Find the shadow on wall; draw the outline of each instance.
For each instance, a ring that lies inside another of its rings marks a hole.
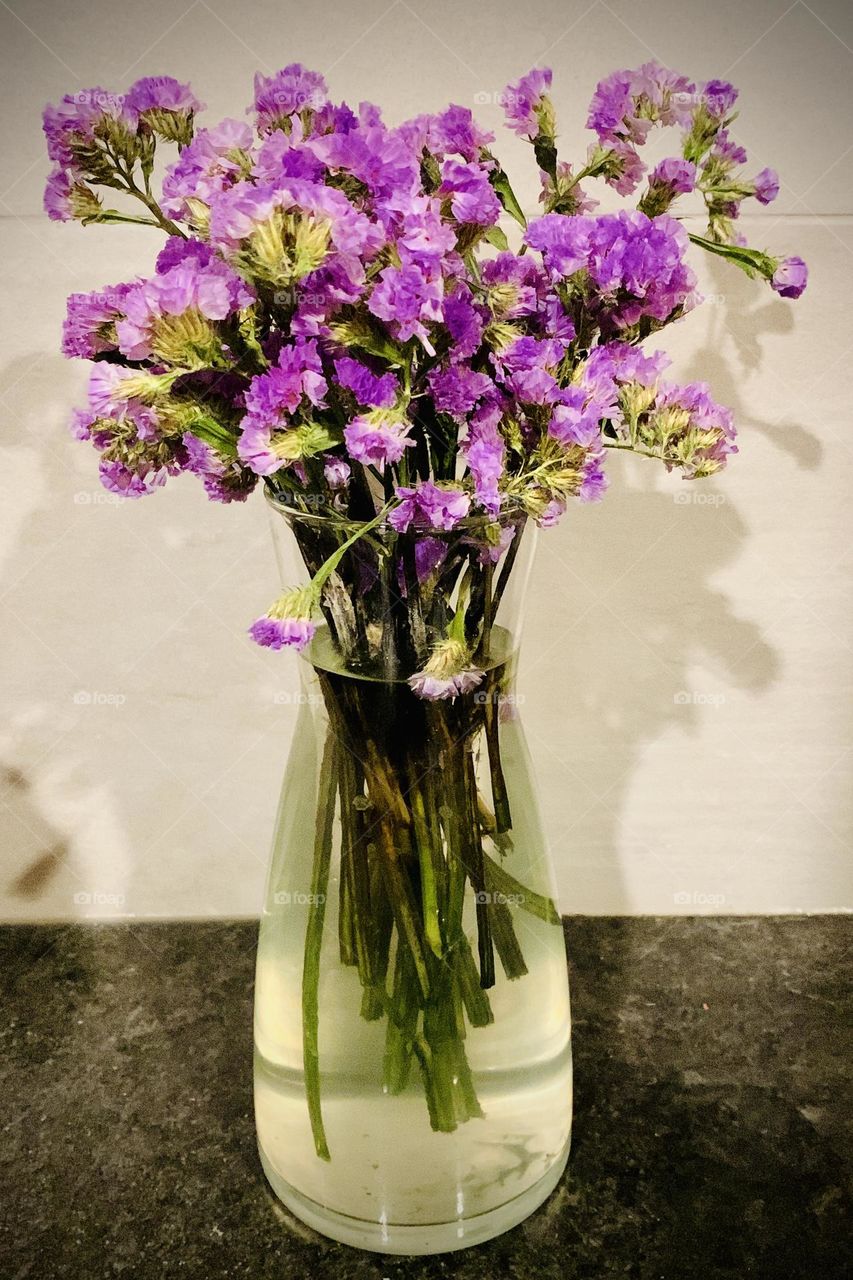
[[[653,847],[625,826],[624,815],[645,748],[672,728],[697,734],[720,686],[758,695],[780,680],[782,659],[753,618],[743,615],[716,582],[722,570],[736,562],[751,531],[726,489],[725,477],[694,484],[663,475],[653,462],[612,454],[608,461],[613,488],[601,507],[574,510],[556,535],[543,535],[533,592],[539,610],[555,589],[572,603],[554,607],[554,619],[531,617],[537,641],[522,678],[527,687],[538,686],[538,700],[526,719],[545,797],[557,797],[546,811],[553,853],[562,870],[562,909],[567,913],[634,914],[638,906],[620,861],[620,851],[631,849],[633,865],[665,866],[678,875],[679,848]],[[697,352],[691,368],[679,371],[678,381],[707,380],[715,397],[733,409],[747,450],[751,431],[760,430],[805,469],[814,469],[822,458],[819,439],[806,425],[779,425],[754,418],[738,393],[738,378],[761,364],[764,336],[790,330],[790,310],[783,302],[755,302],[754,283],[724,268],[715,279],[729,291],[711,302],[708,347]],[[710,808],[726,804],[726,794],[705,788],[702,796]],[[689,914],[692,906],[679,904],[680,883],[672,883],[672,909]],[[647,803],[666,804],[666,781],[662,779]],[[708,689],[695,689],[697,664],[709,673]],[[543,666],[560,675],[543,679]],[[671,796],[672,804],[687,802],[687,797]]]

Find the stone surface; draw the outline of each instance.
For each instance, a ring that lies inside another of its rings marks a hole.
[[[573,1152],[564,1181],[541,1210],[504,1238],[461,1253],[426,1259],[384,1258],[332,1244],[315,1236],[278,1206],[264,1184],[254,1148],[251,1095],[251,1003],[256,926],[230,923],[9,927],[0,933],[6,1012],[2,1025],[0,1187],[0,1274],[4,1280],[161,1276],[364,1280],[500,1276],[558,1280],[619,1276],[645,1280],[796,1280],[800,1277],[841,1280],[851,1242],[845,1195],[845,1153],[850,1151],[849,1062],[849,918],[574,918],[566,922],[574,995],[577,1109]]]

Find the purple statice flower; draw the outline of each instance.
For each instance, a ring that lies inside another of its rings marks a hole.
[[[89,375],[88,392],[89,406],[94,415],[106,417],[117,417],[126,411],[131,398],[123,388],[123,384],[137,378],[137,371],[114,363],[98,362],[92,368]]]
[[[539,339],[531,335],[525,335],[515,339],[504,351],[492,355],[492,361],[499,377],[523,403],[540,405],[554,402],[559,396],[559,389],[553,373],[563,356],[564,348],[560,342],[549,338]]]
[[[552,83],[552,71],[548,68],[534,68],[517,81],[508,85],[501,96],[507,126],[520,137],[533,141],[542,130],[542,118],[547,110],[545,100]]]
[[[587,127],[595,131],[603,143],[628,143],[642,147],[654,125],[687,125],[691,116],[694,103],[695,86],[689,79],[664,67],[654,60],[635,70],[624,70],[613,73],[597,85],[588,113]]]
[[[322,74],[310,71],[298,63],[293,63],[268,78],[258,73],[255,77],[254,110],[258,132],[264,134],[279,128],[288,129],[294,116],[306,111],[317,112],[328,102],[328,89]]]
[[[43,126],[49,158],[61,168],[72,170],[78,167],[81,150],[93,147],[98,136],[107,128],[122,128],[129,133],[135,132],[138,121],[137,113],[129,106],[125,95],[117,95],[98,87],[64,96],[58,105],[49,104],[43,112]]]
[[[147,463],[139,468],[131,468],[121,461],[102,458],[99,463],[99,474],[101,482],[108,491],[123,497],[132,499],[145,496],[166,483],[169,473],[167,467]]]
[[[339,384],[352,392],[358,404],[364,407],[389,408],[395,404],[400,384],[394,374],[389,372],[379,376],[360,361],[349,357],[340,357],[335,362],[336,379]]]
[[[175,112],[194,113],[205,109],[204,104],[197,100],[189,85],[182,85],[173,77],[162,76],[141,78],[132,85],[125,98],[125,106],[140,116],[146,111],[159,110]]]
[[[453,215],[459,223],[487,227],[496,224],[502,212],[502,207],[489,181],[487,172],[482,165],[475,163],[465,163],[452,158],[445,160],[441,168],[442,181],[439,194],[448,197]]]
[[[385,466],[399,462],[406,448],[410,447],[415,443],[408,434],[410,423],[383,410],[375,410],[356,418],[344,428],[344,439],[348,453],[353,460],[383,470]]]
[[[651,121],[641,123],[632,118],[633,108],[633,73],[625,70],[615,72],[598,82],[589,107],[586,126],[597,133],[600,139],[609,141],[628,135],[636,142],[643,142],[651,125]]]
[[[176,266],[134,286],[127,293],[121,305],[125,316],[116,323],[116,330],[119,349],[129,358],[137,360],[150,358],[153,353],[159,321],[163,318],[181,316],[189,312],[213,321],[220,321],[254,301],[254,292],[221,260],[213,259],[202,267],[197,259],[188,258]]]
[[[761,204],[768,205],[777,198],[779,191],[779,180],[777,172],[771,168],[765,168],[754,178],[755,197]]]
[[[510,251],[501,251],[493,258],[483,263],[481,273],[483,283],[491,290],[491,306],[504,317],[511,319],[526,315],[536,314],[544,300],[548,290],[548,278],[539,263],[531,256],[522,257]]]
[[[393,336],[402,341],[415,337],[419,338],[429,352],[434,353],[426,326],[442,321],[443,282],[440,274],[413,264],[398,267],[388,267],[383,270],[367,302],[368,308],[373,315],[386,322]]]
[[[395,240],[398,254],[403,265],[411,265],[430,272],[438,271],[456,246],[456,232],[451,224],[442,218],[440,200],[420,195],[402,195],[377,203],[377,215],[385,227],[390,238]]]
[[[596,346],[590,354],[583,369],[583,384],[590,388],[599,400],[607,402],[614,384],[618,386],[635,383],[643,387],[654,387],[665,369],[670,365],[670,359],[665,353],[658,351],[650,355],[637,346],[627,343],[615,341]]]
[[[86,216],[95,216],[100,210],[100,202],[95,193],[70,171],[57,166],[49,175],[44,192],[43,207],[49,218],[54,221],[69,221]]]
[[[200,240],[176,235],[168,237],[155,262],[155,273],[161,275],[186,262],[190,261],[203,268],[208,266],[216,257],[214,250],[206,243]]]
[[[738,96],[738,91],[728,82],[717,80],[709,80],[701,86],[700,94],[702,102],[709,115],[713,118],[722,120],[731,110]]]
[[[375,198],[387,198],[397,194],[414,196],[420,188],[420,174],[418,162],[402,137],[378,123],[346,133],[333,132],[311,140],[310,149],[328,170],[352,175],[366,187]]]
[[[576,384],[562,389],[559,401],[554,405],[548,428],[549,434],[560,443],[566,445],[578,445],[588,450],[600,443],[600,419],[604,416],[601,403],[594,395],[590,397],[588,387]]]
[[[252,174],[260,184],[270,184],[274,186],[285,178],[297,178],[312,182],[322,182],[326,174],[326,166],[316,153],[314,142],[306,141],[301,121],[297,117],[289,134],[278,130],[266,136],[255,153]]]
[[[295,335],[313,336],[329,334],[329,322],[342,306],[358,302],[361,298],[366,274],[362,267],[354,262],[331,259],[299,281],[295,293],[297,305],[290,322],[291,332]]]
[[[418,583],[422,584],[434,574],[446,560],[449,548],[447,541],[437,537],[424,536],[413,538],[414,567]],[[408,598],[408,587],[406,579],[406,565],[401,554],[397,560],[397,584],[401,595],[404,599]]]
[[[730,136],[726,129],[721,129],[716,135],[713,145],[709,154],[714,159],[732,167],[746,162],[748,158],[746,150]]]
[[[276,618],[265,616],[256,620],[249,628],[249,634],[258,645],[276,650],[284,648],[293,648],[300,651],[306,647],[316,632],[316,625],[310,621],[290,618]]]
[[[772,289],[783,297],[792,298],[798,298],[802,294],[806,287],[808,279],[808,268],[803,259],[797,256],[789,256],[778,261],[770,281]]]
[[[408,678],[408,683],[414,693],[422,699],[431,701],[444,700],[454,700],[457,696],[471,692],[480,685],[485,673],[477,669],[467,669],[444,676],[431,674],[426,669]]]
[[[89,359],[116,348],[115,322],[123,313],[123,301],[132,286],[128,284],[117,284],[89,294],[72,294],[68,296],[66,318],[64,322],[61,348],[64,356]]]
[[[330,454],[324,460],[323,466],[325,479],[332,490],[340,490],[346,488],[351,475],[351,468],[345,460]]]
[[[200,130],[189,144],[183,148],[178,160],[165,171],[162,188],[162,207],[167,216],[194,220],[192,201],[209,206],[215,197],[231,187],[244,176],[244,162],[248,164],[248,156],[252,143],[252,133],[248,124],[227,118],[213,128]]]
[[[476,353],[481,344],[489,311],[475,303],[470,291],[462,286],[445,296],[442,307],[443,320],[452,340],[451,360],[456,361],[468,359]]]
[[[589,503],[601,500],[608,486],[609,482],[602,464],[602,453],[589,454],[583,465],[581,472],[581,480],[577,495],[579,501],[583,503]]]
[[[400,504],[388,514],[388,524],[400,534],[413,526],[418,529],[434,529],[451,530],[469,513],[471,498],[457,487],[449,484],[440,486],[430,481],[422,481],[415,488],[401,487],[395,492]]]
[[[475,500],[493,517],[498,515],[501,505],[499,483],[504,474],[506,461],[505,442],[492,415],[481,415],[470,423],[467,439],[462,446],[462,452],[474,483]]]
[[[236,501],[245,501],[257,484],[257,476],[241,467],[232,460],[225,458],[207,444],[190,433],[185,433],[182,441],[186,457],[184,470],[198,475],[210,500],[225,503]]]
[[[586,216],[576,215],[569,216],[556,213],[550,213],[530,221],[524,235],[524,243],[541,253],[545,266],[554,281],[569,277],[587,265],[590,249],[591,227],[592,220]]]
[[[431,119],[428,135],[424,145],[434,154],[443,156],[459,155],[467,162],[477,161],[483,152],[494,140],[494,134],[480,129],[476,122],[470,109],[455,105],[451,105],[443,112]]]
[[[545,529],[555,527],[566,513],[567,505],[565,501],[556,498],[552,498],[536,518],[536,522],[539,527]]]
[[[248,416],[254,421],[272,427],[287,425],[288,418],[296,412],[305,399],[316,407],[325,407],[324,398],[328,389],[317,342],[300,338],[281,348],[276,364],[265,373],[253,378],[245,394],[245,403]]]
[[[464,364],[453,364],[446,368],[437,368],[431,371],[428,377],[430,391],[436,411],[440,413],[446,413],[458,419],[464,419],[468,413],[472,411],[480,400],[492,391],[494,384],[490,378]]]
[[[665,444],[672,429],[672,412],[687,414],[687,425],[680,424],[679,433],[682,437],[691,432],[700,433],[711,440],[697,448],[685,459],[680,455],[675,459],[663,458],[668,470],[679,464],[686,478],[725,467],[729,455],[738,452],[735,442],[737,435],[731,411],[713,401],[707,382],[697,382],[685,385],[662,384],[650,415],[650,421],[659,425]]]
[[[330,242],[337,252],[347,259],[371,258],[384,243],[385,238],[381,226],[357,209],[343,193],[325,185],[297,179],[286,179],[275,185],[258,185],[248,182],[241,182],[215,197],[211,208],[210,239],[213,244],[227,251],[239,248],[240,242],[248,238],[278,213],[294,211],[303,217],[328,226]]]
[[[674,196],[682,194],[688,194],[694,190],[696,179],[696,167],[694,163],[680,157],[672,157],[660,161],[651,174],[649,179],[650,185],[666,189]]]

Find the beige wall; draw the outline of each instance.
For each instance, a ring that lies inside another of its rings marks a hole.
[[[0,917],[251,914],[258,910],[277,788],[294,717],[295,662],[252,647],[244,628],[274,590],[275,574],[263,502],[232,510],[210,505],[189,481],[146,501],[116,507],[98,487],[91,454],[68,439],[63,426],[86,372],[56,354],[65,295],[146,269],[153,242],[135,230],[51,225],[39,215],[44,168],[38,117],[43,101],[95,83],[120,90],[134,76],[164,72],[190,79],[215,116],[243,113],[253,73],[299,59],[326,72],[335,96],[378,100],[392,120],[455,101],[471,105],[497,130],[499,89],[538,60],[552,63],[564,156],[582,153],[584,110],[597,77],[655,55],[698,78],[729,75],[742,88],[742,119],[736,127],[757,168],[773,163],[784,179],[780,201],[747,224],[752,243],[808,258],[813,279],[801,303],[789,305],[720,264],[701,263],[706,307],[662,337],[681,377],[704,377],[739,416],[742,451],[719,481],[691,490],[637,459],[612,459],[613,488],[601,508],[578,508],[539,544],[520,687],[566,912],[826,911],[850,907],[850,647],[851,337],[853,13],[838,0],[689,3],[429,3],[286,4],[158,0],[139,5],[16,0],[0,9],[2,136],[0,227],[6,295],[2,323],[3,499],[0,533],[4,718],[0,727]],[[499,143],[529,208],[536,201],[529,152],[507,133]]]

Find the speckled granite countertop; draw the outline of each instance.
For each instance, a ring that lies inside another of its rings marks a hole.
[[[494,1242],[458,1253],[425,1259],[387,1258],[324,1242],[290,1217],[267,1191],[255,1153],[251,1101],[251,1001],[256,927],[248,923],[21,926],[0,930],[5,1013],[1,1024],[0,1275],[5,1280],[195,1277],[379,1280],[504,1277],[567,1280],[617,1276],[649,1280],[795,1280],[800,1277],[841,1280],[852,1250],[844,1157],[850,1150],[849,1063],[849,917],[787,919],[570,919],[566,922],[575,1015],[576,1107],[573,1154],[564,1181],[544,1206],[520,1228]]]

